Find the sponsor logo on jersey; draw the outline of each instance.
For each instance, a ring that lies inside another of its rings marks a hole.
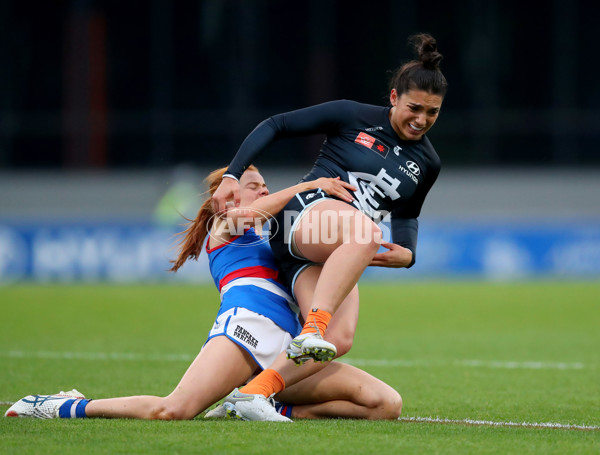
[[[255,337],[254,337],[245,329],[239,325],[237,325],[235,330],[233,336],[239,339],[243,342],[255,348],[257,347],[258,341]]]
[[[420,173],[420,169],[418,165],[415,162],[411,161],[407,161],[406,164],[408,169],[416,176],[418,176]]]
[[[375,138],[365,133],[361,132],[362,133],[359,133],[355,140],[355,142],[364,146],[368,148],[372,148],[376,140]]]
[[[383,127],[381,126],[375,126],[373,127],[367,128],[366,131],[371,132],[378,131],[382,131],[383,129]]]
[[[358,134],[355,140],[355,142],[364,146],[372,150],[384,158],[386,158],[389,151],[389,147],[384,144],[379,140],[363,132]]]
[[[418,184],[419,182],[416,176],[420,175],[420,169],[418,165],[414,162],[412,161],[407,161],[406,164],[406,168],[402,165],[399,166],[399,170],[403,172],[406,175],[411,178],[415,184]]]
[[[399,156],[399,152],[403,149],[399,146],[395,146],[393,149],[394,154],[397,156]]]

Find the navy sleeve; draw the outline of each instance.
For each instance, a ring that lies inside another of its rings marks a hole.
[[[248,166],[253,163],[260,154],[264,150],[272,143],[280,138],[305,136],[316,134],[327,134],[337,131],[339,125],[352,117],[352,107],[356,103],[345,100],[338,100],[325,103],[289,112],[275,115],[262,122],[246,137],[229,166],[227,172],[239,178]]]
[[[412,261],[407,268],[412,267],[416,260],[416,254],[419,224],[417,218],[420,214],[422,206],[429,191],[437,179],[440,169],[439,161],[436,165],[430,168],[428,176],[423,185],[415,194],[410,203],[399,207],[391,212],[391,226],[392,242],[409,249],[413,252]]]
[[[416,260],[416,252],[418,233],[418,226],[419,224],[417,218],[394,218],[392,215],[391,225],[392,242],[412,251],[412,262],[406,267],[409,268],[413,266]]]

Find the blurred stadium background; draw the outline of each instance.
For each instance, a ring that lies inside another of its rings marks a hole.
[[[464,278],[501,279],[598,279],[600,275],[600,108],[596,35],[600,4],[581,0],[548,2],[544,9],[529,0],[428,2],[386,0],[371,2],[314,0],[294,2],[226,0],[133,2],[78,0],[53,2],[2,0],[0,8],[0,283],[27,281],[208,281],[204,259],[172,277],[166,271],[181,213],[192,218],[201,200],[202,180],[210,169],[226,165],[252,127],[272,114],[338,98],[385,105],[389,72],[412,57],[405,41],[410,34],[424,30],[434,35],[445,58],[442,65],[450,87],[439,121],[429,135],[445,167],[422,212],[417,266],[407,271],[369,270],[364,279]],[[294,183],[309,169],[322,138],[296,139],[273,146],[258,163],[272,191]]]

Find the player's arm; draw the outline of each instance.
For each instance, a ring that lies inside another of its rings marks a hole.
[[[385,242],[381,245],[388,250],[375,255],[370,265],[375,266],[394,268],[409,268],[415,263],[418,232],[418,220],[415,218],[398,218],[392,216],[392,243]]]
[[[427,168],[427,177],[407,204],[394,209],[391,214],[391,225],[392,243],[385,243],[381,245],[389,250],[375,255],[371,265],[386,267],[404,268],[409,268],[413,266],[416,260],[416,255],[419,223],[418,218],[421,212],[422,206],[429,191],[436,180],[439,174],[441,164],[436,154],[431,160],[430,164]]]
[[[260,154],[271,144],[280,138],[304,136],[315,134],[325,134],[336,129],[349,113],[352,102],[341,100],[321,104],[285,113],[275,115],[261,122],[244,140],[235,156],[229,165],[222,183],[212,197],[213,205],[216,212],[225,210],[227,201],[233,200],[235,207],[239,206],[239,179],[250,164],[254,163]]]
[[[298,193],[319,188],[326,192],[327,194],[349,202],[354,201],[350,191],[357,191],[356,187],[340,179],[340,177],[332,178],[323,177],[312,181],[303,182],[275,193],[259,198],[247,207],[232,208],[228,210],[227,217],[235,221],[241,218],[250,218],[262,224],[282,210],[287,203]]]

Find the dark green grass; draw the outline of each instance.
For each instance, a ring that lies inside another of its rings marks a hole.
[[[523,422],[540,422],[600,426],[600,285],[592,283],[439,283],[361,286],[361,315],[354,346],[347,358],[396,388],[404,398],[403,416]],[[13,286],[0,288],[2,327],[0,334],[0,401],[14,401],[29,393],[50,393],[75,387],[92,398],[139,394],[169,394],[203,343],[217,308],[218,294],[211,286],[89,286]],[[479,427],[462,425],[399,422],[327,421],[297,421],[290,425],[255,422],[207,422],[199,418],[189,422],[149,422],[126,420],[45,421],[0,418],[0,453],[299,453],[534,453],[600,453],[600,432],[556,429]],[[83,359],[68,359],[68,352]],[[123,358],[129,354],[137,355],[133,360]],[[534,369],[529,362],[542,362]]]
[[[0,444],[7,450],[2,453],[27,453],[44,454],[67,453],[115,453],[136,454],[161,453],[170,454],[187,453],[300,454],[392,454],[402,453],[421,454],[523,454],[528,453],[551,454],[587,454],[598,453],[598,434],[571,431],[472,427],[445,425],[408,424],[401,422],[334,421],[316,422],[298,421],[291,425],[257,422],[206,422],[197,420],[188,422],[92,421],[81,422],[51,421],[11,421],[5,427]]]

